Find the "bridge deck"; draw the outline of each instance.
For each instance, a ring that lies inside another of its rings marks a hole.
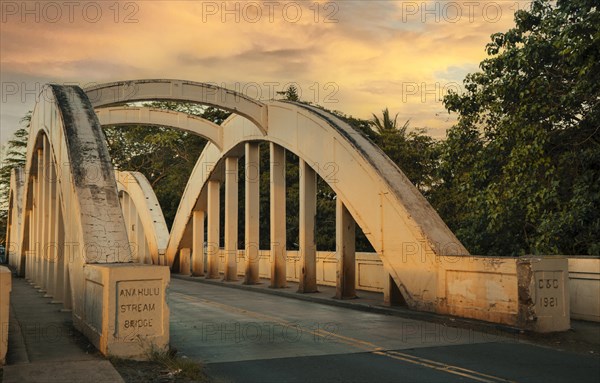
[[[465,326],[457,328],[435,323],[320,304],[273,295],[173,278],[168,297],[171,313],[171,344],[186,356],[207,363],[210,375],[225,381],[284,381],[288,382],[319,381],[406,381],[417,382],[421,381],[554,382],[572,381],[595,382],[600,371],[600,362],[597,351],[600,340],[600,327],[596,325],[584,325],[580,335],[595,343],[589,350],[596,350],[596,355],[582,349],[578,353],[559,351],[555,343],[554,349],[533,345],[520,334],[510,334],[503,331],[484,333]]]

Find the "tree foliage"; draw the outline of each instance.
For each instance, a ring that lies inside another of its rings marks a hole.
[[[529,11],[519,10],[515,15],[515,27],[506,32],[493,34],[486,50],[489,57],[480,64],[480,72],[469,74],[464,81],[464,94],[449,94],[444,100],[446,108],[459,116],[457,125],[450,129],[444,145],[440,170],[441,186],[437,189],[434,204],[467,247],[474,253],[493,255],[515,255],[527,253],[600,254],[600,117],[598,109],[600,100],[600,17],[597,2],[584,0],[551,2],[534,0]]]
[[[138,171],[146,176],[153,188],[161,205],[168,226],[170,227],[177,211],[179,202],[194,166],[207,141],[203,138],[193,134],[164,127],[154,127],[135,125],[123,127],[105,127],[104,131],[106,136],[110,154],[115,168],[122,170]],[[180,111],[205,118],[215,123],[220,124],[228,117],[230,113],[214,108],[208,108],[188,103],[162,102],[154,102],[146,105],[150,107]]]
[[[6,152],[1,164],[0,165],[0,243],[5,242],[4,234],[6,233],[8,213],[8,202],[10,183],[10,178],[12,169],[20,167],[24,167],[26,160],[26,153],[28,138],[28,130],[31,119],[31,110],[20,121],[22,125],[14,134],[11,140],[8,141],[5,148]]]

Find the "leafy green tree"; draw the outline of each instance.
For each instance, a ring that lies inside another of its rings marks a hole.
[[[7,142],[6,147],[6,153],[0,165],[0,243],[5,242],[4,234],[6,233],[8,214],[8,200],[10,184],[10,177],[12,169],[25,166],[26,158],[26,152],[29,133],[28,129],[31,119],[32,112],[30,110],[20,121],[22,125],[14,134],[12,139]]]
[[[293,101],[298,102],[300,101],[299,93],[298,95],[298,90],[294,85],[290,85],[286,90],[275,92],[279,95],[284,97],[282,98],[289,101]]]
[[[374,114],[369,122],[373,130],[377,133],[373,140],[386,154],[393,162],[397,164],[414,185],[423,193],[428,194],[437,182],[436,176],[439,157],[439,143],[427,134],[425,129],[413,129],[409,132],[410,120],[405,121],[400,127],[397,122],[398,114],[391,118],[387,107],[382,112],[382,118]]]
[[[442,181],[434,200],[443,217],[472,252],[493,255],[515,255],[529,253],[600,254],[600,71],[600,16],[597,0],[553,1],[533,0],[530,10],[521,10],[515,13],[515,27],[506,32],[493,34],[486,50],[489,56],[480,65],[480,72],[469,74],[464,81],[464,94],[451,93],[443,100],[448,111],[458,112],[458,123],[449,132],[443,151],[440,173]]]
[[[152,127],[136,125],[124,127],[104,127],[111,158],[116,168],[123,170],[139,171],[147,177],[155,192],[160,203],[168,226],[171,226],[178,208],[180,200],[190,175],[197,160],[207,141],[203,138],[193,134],[164,127]],[[202,117],[210,120],[220,125],[231,113],[210,107],[203,107],[196,104],[168,102],[154,102],[145,105],[150,107],[174,110]]]

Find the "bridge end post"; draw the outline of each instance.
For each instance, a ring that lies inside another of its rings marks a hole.
[[[570,315],[568,258],[559,256],[529,256],[518,258],[517,263],[518,291],[519,308],[518,319],[518,327],[524,329],[542,333],[551,332],[565,331],[570,329]]]
[[[152,351],[167,350],[169,343],[169,310],[166,300],[166,289],[170,281],[169,267],[137,264],[87,264],[84,268],[85,285],[84,292],[84,306],[82,314],[73,316],[76,328],[86,335],[102,354],[124,358],[144,360],[149,358]]]

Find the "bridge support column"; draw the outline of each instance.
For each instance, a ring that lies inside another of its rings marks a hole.
[[[238,157],[227,157],[225,160],[225,247],[225,265],[224,280],[229,281],[237,281],[237,261],[238,239]]]
[[[286,287],[286,270],[287,266],[286,261],[286,187],[285,178],[286,174],[285,155],[285,149],[273,143],[270,143],[270,222],[271,244],[271,288],[281,288]]]
[[[36,203],[35,212],[35,222],[36,228],[34,245],[35,255],[35,288],[42,290],[43,289],[42,282],[42,267],[41,240],[43,236],[43,169],[43,153],[42,149],[37,149],[37,161],[36,190],[35,205]]]
[[[55,256],[57,245],[56,238],[57,226],[55,222],[55,217],[57,214],[57,194],[56,173],[52,159],[49,145],[48,144],[46,162],[46,169],[45,173],[49,190],[49,206],[47,238],[45,249],[46,257],[48,266],[47,269],[47,295],[50,297],[54,297],[55,293]]]
[[[190,256],[191,252],[190,248],[182,248],[179,253],[179,274],[182,275],[188,276],[191,274],[190,263]]]
[[[49,146],[45,137],[44,136],[42,143],[43,150],[42,153],[42,169],[39,170],[41,175],[41,187],[42,193],[41,197],[42,205],[41,211],[42,229],[40,239],[41,278],[41,282],[40,284],[42,292],[47,292],[48,288],[48,281],[49,267],[47,253],[47,249],[49,229],[49,185],[48,178]]]
[[[259,235],[260,223],[259,218],[260,196],[260,187],[259,144],[254,142],[249,142],[245,144],[245,267],[244,284],[259,284]]]
[[[25,211],[24,219],[23,224],[25,224],[25,222],[29,222],[27,236],[28,234],[28,250],[25,251],[25,255],[26,279],[30,283],[33,279],[33,263],[30,255],[31,253],[33,238],[32,220],[33,218],[32,210],[27,208],[26,206],[22,206]]]
[[[356,298],[355,285],[356,268],[355,251],[355,221],[339,197],[336,200],[336,241],[338,265],[336,279],[336,293],[335,298],[340,299],[351,299]]]
[[[204,227],[205,211],[193,211],[193,222],[192,267],[192,276],[205,276],[204,267],[204,246],[205,238]]]
[[[220,182],[218,181],[212,180],[208,182],[208,191],[207,202],[208,206],[207,211],[208,215],[207,222],[207,270],[206,278],[213,279],[219,278],[219,261],[220,239]]]
[[[300,159],[299,164],[300,177],[299,182],[299,197],[300,201],[299,222],[299,251],[301,258],[301,273],[298,290],[299,293],[308,293],[317,292],[316,257],[315,228],[316,204],[316,173],[304,160]]]
[[[55,202],[55,209],[54,224],[56,228],[55,233],[54,241],[56,245],[54,248],[55,285],[54,292],[54,303],[62,303],[64,298],[65,278],[65,267],[67,267],[67,261],[65,251],[64,236],[65,236],[60,197],[57,195]]]

